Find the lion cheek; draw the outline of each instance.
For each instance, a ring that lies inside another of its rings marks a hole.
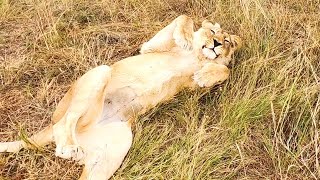
[[[204,48],[202,51],[203,55],[207,58],[211,59],[215,59],[216,58],[216,54],[211,50],[207,48]]]

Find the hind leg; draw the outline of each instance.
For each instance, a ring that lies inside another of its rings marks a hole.
[[[58,113],[58,116],[64,114],[61,118],[57,123],[53,125],[53,134],[54,140],[56,144],[56,156],[64,158],[72,158],[76,160],[81,159],[83,155],[82,149],[80,147],[76,136],[77,130],[81,130],[81,127],[88,126],[92,123],[92,121],[101,114],[103,103],[104,96],[107,83],[111,75],[111,69],[107,66],[103,65],[95,68],[89,71],[78,80],[76,82],[72,87],[72,96],[69,104],[65,113]]]
[[[111,70],[108,66],[105,65],[94,68],[81,77],[69,90],[59,103],[52,117],[53,126],[51,125],[31,137],[24,140],[0,143],[0,152],[18,152],[21,148],[36,147],[41,147],[55,140],[57,146],[56,155],[65,158],[69,158],[75,155],[74,159],[78,159],[82,152],[76,139],[76,131],[77,125],[82,126],[90,124],[93,116],[98,116],[100,112],[95,109],[102,109],[104,96],[104,92],[107,82],[111,75]]]
[[[117,121],[119,122],[112,122],[101,127],[100,125],[93,128],[79,135],[79,141],[81,145],[86,153],[86,157],[82,160],[85,165],[84,169],[80,178],[82,180],[105,180],[110,178],[121,165],[125,157],[131,146],[132,142],[132,134],[131,129],[127,122]]]

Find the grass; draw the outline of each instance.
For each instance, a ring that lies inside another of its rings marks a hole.
[[[83,74],[89,69],[102,64],[110,64],[121,59],[138,53],[140,45],[180,14],[186,14],[192,17],[198,28],[203,18],[221,23],[225,29],[241,36],[244,41],[244,47],[234,56],[231,78],[221,86],[210,89],[204,89],[194,92],[184,91],[171,101],[155,108],[144,116],[139,118],[134,127],[134,143],[122,166],[112,179],[320,179],[319,145],[320,91],[320,4],[319,0],[281,0],[271,1],[259,0],[199,1],[177,0],[108,0],[104,1],[38,0],[0,0],[0,141],[14,140],[35,133],[50,123],[50,119],[55,107],[72,82]],[[0,154],[0,179],[78,179],[82,167],[70,161],[54,157],[54,146],[50,145],[43,150],[23,150],[16,154]]]

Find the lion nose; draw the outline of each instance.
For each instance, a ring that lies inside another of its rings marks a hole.
[[[214,39],[214,47],[216,47],[220,45],[223,45]]]

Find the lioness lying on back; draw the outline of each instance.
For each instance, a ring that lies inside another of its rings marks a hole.
[[[43,146],[54,140],[56,147],[56,156],[64,158],[71,158],[85,164],[83,172],[80,179],[88,179],[97,180],[110,178],[120,166],[132,143],[131,125],[135,117],[144,113],[158,104],[171,98],[184,88],[209,87],[228,79],[229,73],[227,66],[235,50],[239,48],[241,41],[238,36],[230,35],[222,30],[219,24],[214,25],[208,21],[203,21],[202,26],[198,31],[193,32],[193,22],[188,16],[180,16],[159,32],[149,41],[143,44],[140,55],[129,57],[113,64],[111,67],[104,65],[95,68],[89,71],[77,80],[59,103],[52,117],[52,125],[30,138],[30,142],[38,146]],[[29,145],[21,140],[16,142],[0,143],[0,152],[16,152]]]

